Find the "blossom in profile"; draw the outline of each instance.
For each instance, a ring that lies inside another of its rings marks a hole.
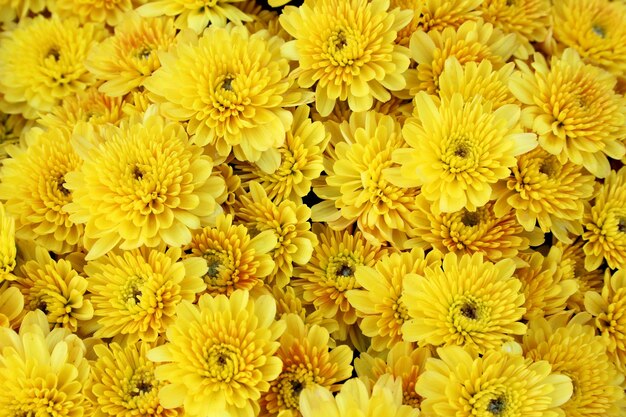
[[[0,327],[16,328],[24,312],[24,298],[21,292],[16,286],[10,285],[11,282],[5,281],[0,284]]]
[[[15,277],[12,273],[17,264],[16,261],[17,251],[15,239],[15,221],[13,217],[7,214],[4,205],[0,201],[0,284],[6,281],[10,281],[15,279]]]
[[[416,392],[424,398],[422,405],[422,414],[429,416],[454,416],[459,417],[482,416],[526,416],[559,417],[565,415],[562,407],[572,396],[573,388],[571,379],[567,376],[552,372],[550,363],[544,360],[534,362],[523,357],[520,352],[508,352],[504,350],[490,350],[481,356],[471,354],[459,346],[450,346],[437,349],[438,359],[430,358],[426,364],[426,371],[416,383]]]
[[[531,150],[537,146],[535,134],[523,132],[519,126],[520,108],[516,105],[505,105],[493,110],[492,104],[477,96],[470,101],[464,101],[460,93],[454,94],[451,100],[437,104],[433,98],[422,91],[415,98],[416,117],[407,120],[403,128],[403,135],[410,148],[395,151],[394,159],[402,164],[400,175],[393,176],[393,182],[404,187],[421,187],[421,193],[427,200],[436,204],[441,212],[454,212],[465,208],[472,211],[485,205],[491,198],[493,186],[496,182],[509,176],[510,170],[517,162],[515,157]]]
[[[48,6],[54,14],[63,19],[74,18],[78,18],[81,23],[90,22],[105,23],[110,26],[114,27],[119,25],[123,20],[124,14],[132,10],[138,6],[146,2],[146,0],[65,0],[63,1],[50,1]]]
[[[159,399],[162,406],[168,409],[184,406],[185,415],[207,417],[214,416],[253,417],[260,412],[258,401],[262,394],[270,390],[270,383],[278,377],[282,369],[282,360],[275,355],[280,345],[277,340],[285,330],[285,322],[275,320],[275,303],[271,296],[263,295],[253,300],[247,291],[237,290],[229,297],[222,294],[215,297],[208,294],[203,295],[195,306],[188,301],[184,301],[176,308],[176,322],[167,329],[167,343],[148,352],[148,359],[159,364],[156,369],[157,380],[168,382],[159,390]]]
[[[72,194],[73,202],[63,207],[70,213],[70,220],[85,226],[85,245],[88,250],[87,260],[95,259],[118,246],[124,250],[137,248],[144,245],[154,247],[163,242],[172,246],[180,246],[191,242],[191,230],[207,225],[222,210],[216,199],[224,192],[224,180],[212,174],[213,162],[209,156],[204,155],[201,147],[191,144],[183,127],[180,123],[167,120],[155,114],[157,108],[152,108],[141,120],[131,119],[119,126],[108,125],[103,132],[103,141],[97,141],[88,136],[75,137],[74,146],[83,161],[81,168],[66,176],[68,194]]]
[[[554,57],[548,62],[544,56],[538,53],[534,55],[534,61],[530,66],[522,62],[517,63],[520,70],[511,77],[509,85],[513,93],[524,106],[521,120],[524,126],[537,133],[540,146],[549,153],[557,156],[559,161],[564,164],[568,161],[584,167],[597,177],[604,178],[609,174],[610,166],[607,157],[619,159],[624,156],[626,149],[622,141],[626,131],[626,98],[613,91],[617,81],[614,76],[599,68],[584,63],[575,50],[567,49],[560,58]]]
[[[292,72],[301,87],[308,88],[315,86],[315,107],[322,117],[330,114],[337,100],[347,101],[352,111],[366,111],[372,108],[374,98],[384,102],[391,98],[390,91],[397,91],[406,87],[403,73],[409,66],[409,49],[395,43],[397,33],[410,22],[413,15],[412,10],[389,9],[389,0],[322,0],[318,1],[307,0],[299,7],[287,6],[279,18],[282,27],[296,40],[287,42],[282,49],[284,54],[292,60],[298,61],[298,67]]]
[[[102,29],[93,24],[80,25],[76,19],[61,19],[57,17],[45,18],[42,14],[35,17],[23,19],[11,32],[11,36],[4,36],[0,41],[0,93],[4,95],[1,108],[5,113],[20,114],[29,119],[35,119],[40,115],[49,111],[64,98],[77,93],[95,82],[95,77],[87,71],[84,61],[90,48],[105,35]]]
[[[176,308],[183,301],[192,301],[207,287],[202,278],[207,270],[206,262],[199,258],[193,257],[181,260],[182,251],[178,248],[142,248],[129,251],[111,252],[87,264],[84,269],[88,279],[88,286],[94,310],[94,321],[89,327],[95,331],[94,336],[100,338],[116,338],[115,340],[134,344],[139,340],[154,342],[176,319]]]

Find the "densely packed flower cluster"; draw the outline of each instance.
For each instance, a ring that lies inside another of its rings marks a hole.
[[[626,411],[626,1],[613,0],[0,0],[0,416],[15,417],[619,417]]]

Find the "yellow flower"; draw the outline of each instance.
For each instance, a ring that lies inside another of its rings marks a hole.
[[[190,28],[196,33],[200,34],[207,26],[218,27],[226,26],[227,20],[239,25],[244,22],[252,20],[252,17],[248,15],[235,6],[244,0],[149,0],[146,5],[141,6],[137,9],[138,13],[143,16],[153,17],[158,16],[176,16],[175,24],[178,29]]]
[[[358,323],[364,335],[372,338],[371,347],[378,352],[391,348],[402,341],[402,325],[410,319],[402,293],[404,276],[408,274],[422,274],[425,268],[441,265],[441,254],[437,251],[432,251],[425,255],[422,249],[414,249],[409,252],[394,253],[384,256],[377,261],[373,268],[368,266],[358,266],[354,274],[357,284],[361,289],[348,290],[345,294],[352,307],[356,309],[357,316],[363,319]]]
[[[403,297],[410,319],[402,326],[402,333],[405,341],[416,341],[421,345],[458,345],[465,346],[480,353],[499,348],[504,343],[512,340],[514,335],[524,334],[527,326],[520,321],[524,312],[524,297],[521,291],[521,282],[513,276],[515,265],[512,260],[506,259],[494,264],[483,260],[482,254],[464,255],[460,257],[453,253],[444,255],[443,265],[433,265],[425,268],[422,274],[406,274],[403,283]]]
[[[16,266],[16,260],[17,252],[15,238],[15,222],[14,218],[6,213],[4,205],[0,201],[0,285],[5,281],[15,280],[15,277],[12,273]]]
[[[306,265],[311,258],[314,248],[317,244],[317,239],[314,233],[310,231],[310,225],[309,221],[311,210],[305,205],[286,200],[276,204],[270,200],[261,185],[255,182],[249,183],[250,193],[241,196],[236,212],[238,218],[247,229],[255,234],[259,232],[272,231],[276,238],[276,246],[269,252],[276,265],[268,278],[269,283],[275,282],[278,286],[283,287],[288,284],[293,274],[294,263],[298,265]]]
[[[264,295],[255,300],[250,298],[248,291],[236,290],[229,298],[222,294],[214,297],[208,294],[201,297],[196,306],[185,300],[176,309],[176,322],[167,329],[167,343],[150,351],[147,358],[155,362],[168,362],[158,366],[156,370],[157,379],[170,382],[159,391],[159,399],[165,408],[185,407],[186,416],[213,416],[252,417],[259,414],[259,406],[257,401],[263,393],[270,389],[270,382],[278,377],[282,369],[282,361],[275,354],[279,346],[278,339],[285,330],[285,322],[275,320],[275,303],[270,295]]]
[[[103,338],[116,337],[132,343],[142,340],[153,342],[176,320],[175,308],[183,301],[194,301],[197,294],[207,288],[201,277],[207,272],[207,265],[203,260],[195,257],[181,260],[182,249],[172,248],[165,251],[163,247],[154,249],[143,248],[119,253],[111,252],[97,260],[89,262],[84,268],[86,274],[94,308],[94,336]]]
[[[0,173],[0,199],[4,200],[6,212],[14,217],[16,225],[16,238],[33,240],[47,249],[59,253],[71,251],[82,239],[83,227],[71,220],[64,206],[73,201],[73,193],[67,188],[66,177],[81,166],[81,162],[70,143],[69,132],[58,129],[43,130],[38,128],[31,128],[25,136],[26,148],[12,147],[8,149],[11,158],[4,160]]]
[[[0,327],[4,327],[15,328],[23,314],[24,306],[24,297],[16,286],[10,286],[9,282],[5,281],[0,284]]]
[[[146,2],[146,0],[65,0],[61,1],[49,1],[49,7],[53,14],[57,15],[63,19],[77,17],[82,23],[87,22],[94,22],[105,23],[110,26],[118,26],[123,19],[124,14],[141,4]]]
[[[253,290],[263,286],[263,281],[273,270],[275,265],[269,253],[275,248],[278,242],[273,231],[267,230],[251,237],[247,228],[243,225],[233,225],[233,215],[221,215],[217,218],[215,227],[206,227],[193,235],[191,243],[187,245],[185,251],[189,256],[200,257],[206,261],[208,269],[203,278],[207,286],[207,291],[214,296],[223,293],[229,296],[237,289]]]
[[[416,391],[423,396],[422,411],[426,416],[484,417],[499,416],[527,416],[560,417],[565,415],[560,407],[570,399],[573,389],[571,380],[566,376],[551,372],[550,364],[545,361],[533,362],[516,353],[509,353],[502,350],[491,350],[480,356],[470,354],[458,346],[450,346],[436,350],[440,359],[430,358],[426,364],[426,371],[417,382]]]
[[[174,44],[176,33],[172,19],[168,18],[142,18],[134,12],[125,15],[119,25],[115,26],[115,34],[109,37],[102,42],[92,47],[84,65],[101,80],[106,80],[98,89],[110,96],[121,96],[142,86],[145,79],[161,66],[158,53],[166,50]]]
[[[89,250],[87,260],[95,259],[117,246],[124,250],[136,248],[145,245],[152,247],[164,242],[172,246],[181,246],[191,241],[191,230],[207,225],[222,209],[215,200],[224,191],[224,183],[222,179],[212,174],[213,163],[210,157],[203,155],[203,149],[190,143],[183,127],[177,122],[168,121],[154,114],[154,108],[140,121],[132,120],[118,127],[108,124],[102,143],[94,143],[87,137],[78,137],[74,146],[84,162],[80,170],[66,175],[66,186],[73,194],[73,202],[65,206],[71,220],[85,225],[85,245]]]
[[[416,201],[417,210],[413,213],[415,226],[411,233],[412,239],[407,242],[407,246],[428,249],[432,247],[444,253],[453,252],[461,255],[465,254],[482,253],[489,261],[496,262],[502,259],[512,259],[519,263],[518,253],[526,250],[531,246],[536,246],[542,244],[545,236],[538,228],[526,233],[523,228],[516,220],[514,212],[506,212],[501,216],[497,216],[494,212],[494,203],[490,202],[483,206],[471,211],[465,208],[453,213],[441,213],[436,206],[431,205],[421,194]]]
[[[576,292],[570,296],[567,302],[567,309],[578,312],[584,311],[584,297],[587,291],[601,292],[603,285],[604,277],[604,273],[602,269],[595,269],[591,271],[587,271],[584,266],[585,256],[583,248],[584,242],[581,238],[568,245],[561,242],[557,242],[553,245],[563,251],[559,265],[559,269],[563,272],[564,277],[570,277],[577,282],[578,288]]]
[[[479,8],[483,0],[424,0],[419,21],[419,26],[422,31],[427,32],[438,30],[440,31],[448,27],[456,29],[462,25],[465,21],[474,21],[478,20],[480,16],[480,12]]]
[[[418,31],[412,35],[410,45],[411,57],[418,64],[416,69],[408,70],[406,74],[409,91],[411,96],[415,96],[418,92],[423,90],[431,94],[436,94],[439,88],[439,77],[444,69],[446,60],[451,57],[455,57],[463,65],[469,62],[480,62],[486,60],[490,61],[496,70],[503,66],[517,46],[515,34],[506,35],[488,23],[480,21],[466,21],[456,29],[452,27],[446,27],[439,30],[431,30],[430,32]],[[438,3],[441,0],[432,0]]]
[[[95,410],[94,417],[104,417],[108,416],[131,417],[143,416],[172,417],[184,415],[182,409],[164,409],[159,401],[158,394],[159,389],[166,384],[155,379],[155,364],[147,359],[147,353],[151,346],[144,341],[137,344],[128,344],[122,347],[117,343],[112,343],[108,346],[104,344],[94,346],[94,351],[97,356],[92,368],[93,381],[89,392],[93,406]]]
[[[408,406],[402,404],[402,388],[400,379],[385,375],[379,379],[371,389],[360,380],[356,378],[351,379],[343,384],[339,393],[334,398],[330,390],[320,387],[308,388],[303,391],[300,398],[300,407],[303,417],[349,417],[354,416],[399,417],[418,417],[419,411]]]
[[[299,8],[287,6],[280,17],[281,26],[296,39],[287,43],[282,47],[284,55],[300,62],[293,74],[301,87],[309,88],[315,84],[315,106],[322,117],[330,114],[337,100],[347,101],[352,111],[365,111],[371,108],[375,99],[385,102],[391,98],[389,91],[397,91],[405,88],[405,80],[402,75],[409,65],[409,50],[395,43],[397,32],[409,23],[413,15],[412,11],[396,9],[389,11],[389,0],[307,0]]]
[[[516,164],[516,156],[532,150],[537,144],[534,134],[522,132],[518,125],[520,110],[517,105],[504,105],[495,110],[478,95],[466,103],[458,92],[448,101],[444,101],[438,106],[430,95],[422,92],[415,97],[416,118],[408,120],[403,129],[403,134],[410,148],[396,151],[394,158],[402,164],[401,174],[394,177],[394,182],[405,187],[421,186],[421,193],[427,200],[437,204],[441,212],[454,212],[466,208],[471,211],[483,206],[491,199],[492,185],[499,180],[509,176],[511,167]]]
[[[162,101],[161,112],[172,120],[188,121],[187,130],[195,143],[201,146],[208,145],[213,157],[227,158],[233,149],[235,157],[241,161],[255,162],[263,171],[271,173],[280,165],[280,154],[278,149],[285,140],[286,133],[292,124],[293,114],[286,108],[310,101],[310,95],[294,86],[294,80],[289,77],[289,61],[281,56],[280,48],[284,41],[278,37],[272,37],[266,30],[250,34],[245,27],[229,26],[225,28],[211,27],[198,39],[178,43],[172,50],[160,54],[161,66],[144,83],[145,87],[155,95],[155,99]]]
[[[605,259],[610,269],[626,269],[626,168],[621,168],[619,172],[611,171],[597,191],[593,204],[586,203],[583,223],[586,230],[583,234],[585,259],[585,267],[588,271],[597,270]]]
[[[595,0],[561,0],[553,4],[553,37],[560,44],[561,48],[568,47],[574,48],[586,62],[602,67],[617,75],[622,75],[626,69],[626,24],[626,6],[623,1]]]
[[[331,391],[337,391],[341,387],[340,382],[352,376],[352,350],[347,346],[343,345],[329,350],[329,334],[327,330],[316,325],[306,326],[301,318],[293,313],[285,317],[286,325],[285,333],[280,338],[280,347],[276,353],[277,357],[281,359],[283,364],[282,371],[278,377],[272,381],[269,391],[262,396],[259,402],[261,407],[260,416],[276,416],[280,412],[282,417],[300,417],[299,406],[299,400],[302,390],[317,385],[327,388]]]
[[[311,190],[312,181],[319,177],[324,168],[323,161],[323,153],[330,137],[321,122],[312,122],[309,116],[309,107],[304,105],[299,107],[294,111],[292,127],[286,132],[285,142],[278,149],[281,160],[280,165],[277,170],[270,174],[264,172],[253,164],[241,164],[237,166],[241,180],[245,181],[254,180],[260,182],[269,198],[278,203],[284,200],[289,200],[302,204],[302,197],[306,196]]]
[[[621,141],[626,133],[626,98],[614,92],[616,80],[611,74],[591,65],[585,65],[576,52],[572,49],[567,49],[560,58],[553,57],[549,64],[541,54],[535,54],[532,69],[524,63],[519,63],[520,71],[511,76],[510,87],[515,96],[525,105],[522,114],[522,123],[538,134],[540,146],[550,153],[557,156],[563,165],[568,161],[582,165],[594,175],[603,178],[609,173],[610,167],[607,156],[618,160],[625,154],[626,149]]]
[[[516,166],[511,167],[512,175],[494,186],[494,195],[498,198],[493,210],[499,217],[511,213],[526,231],[535,230],[537,222],[543,232],[551,232],[560,242],[571,243],[570,233],[578,236],[583,233],[581,221],[584,209],[584,203],[592,197],[595,181],[595,177],[586,173],[581,166],[568,161],[564,163],[559,162],[557,157],[548,153],[542,148],[538,147],[528,153],[518,156]]]
[[[9,157],[7,149],[13,145],[19,145],[24,133],[26,133],[31,126],[32,121],[29,121],[21,116],[16,114],[12,115],[0,112],[0,167],[3,160]]]
[[[57,17],[45,18],[40,15],[34,18],[22,20],[19,25],[0,41],[0,93],[4,94],[3,111],[7,113],[20,113],[28,119],[33,119],[50,110],[64,98],[84,89],[96,80],[85,68],[84,61],[91,46],[103,37],[104,31],[90,23],[81,27],[76,19],[61,20]]]
[[[0,4],[0,22],[8,22],[13,21],[16,17],[20,20],[24,19],[30,12],[35,13],[41,12],[46,6],[49,0],[14,0],[10,1],[3,1]]]
[[[569,315],[559,315],[549,320],[541,319],[530,321],[528,333],[524,336],[523,345],[524,356],[536,362],[546,360],[552,367],[552,371],[570,377],[574,388],[571,399],[561,406],[566,416],[578,417],[605,416],[621,416],[626,410],[626,403],[622,386],[625,377],[616,371],[606,352],[606,346],[601,337],[596,336],[594,328],[586,323],[590,317],[584,313],[568,321]]]
[[[87,414],[87,402],[84,393],[90,374],[89,362],[84,358],[85,347],[81,339],[66,329],[56,329],[49,332],[47,320],[42,312],[38,311],[27,314],[20,328],[19,335],[9,328],[0,328],[0,407],[5,416],[34,416],[81,417]]]

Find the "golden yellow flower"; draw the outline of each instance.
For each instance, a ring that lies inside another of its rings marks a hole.
[[[314,229],[319,241],[313,248],[312,256],[309,262],[295,269],[292,284],[297,290],[302,290],[302,297],[306,304],[312,304],[316,310],[322,311],[323,317],[336,319],[339,325],[339,330],[332,335],[337,340],[346,340],[349,336],[353,337],[358,328],[356,310],[349,302],[346,296],[348,290],[361,288],[355,276],[357,268],[363,265],[372,267],[388,251],[366,240],[360,231],[349,228],[342,231],[335,231],[327,227],[315,222]]]
[[[116,343],[97,345],[93,348],[97,358],[92,367],[93,380],[89,392],[94,409],[94,417],[118,416],[123,417],[146,417],[150,416],[163,417],[172,417],[185,415],[182,409],[164,409],[159,401],[158,392],[165,384],[155,378],[155,364],[147,359],[147,353],[152,346],[146,342],[141,342],[137,344],[129,344],[122,346]]]
[[[105,23],[110,26],[118,26],[123,19],[125,13],[146,2],[148,0],[65,0],[61,1],[49,1],[49,8],[51,8],[52,13],[64,19],[75,17],[79,19],[82,23],[87,22],[94,22]]]
[[[281,417],[300,417],[299,401],[302,390],[316,385],[327,388],[331,391],[337,391],[341,387],[340,382],[352,376],[352,368],[351,363],[353,354],[351,349],[344,345],[329,350],[329,334],[327,330],[316,325],[306,326],[303,321],[297,314],[285,315],[286,327],[285,333],[280,337],[280,347],[276,353],[277,357],[281,359],[283,364],[282,371],[278,377],[271,382],[269,391],[263,394],[259,402],[261,409],[260,417],[276,416],[280,413]]]
[[[207,26],[218,27],[224,27],[228,20],[240,26],[244,22],[252,20],[252,17],[237,8],[237,4],[245,0],[148,0],[146,5],[140,6],[137,10],[140,15],[151,17],[160,16],[176,16],[175,22],[176,28],[181,29],[190,28],[196,33],[200,34]]]
[[[488,23],[479,20],[465,22],[456,29],[452,27],[446,27],[439,30],[431,30],[430,32],[418,31],[412,35],[410,45],[411,57],[418,64],[416,69],[408,70],[406,74],[408,87],[411,96],[415,96],[418,92],[423,90],[431,94],[436,94],[439,88],[439,77],[444,69],[446,60],[451,57],[455,57],[463,65],[469,62],[480,62],[486,60],[491,62],[495,71],[503,66],[516,48],[517,44],[514,33],[506,35]],[[440,0],[433,0],[441,4]]]
[[[365,266],[358,266],[354,274],[357,283],[360,289],[347,290],[345,294],[352,307],[356,309],[357,316],[363,319],[358,323],[364,335],[372,338],[370,347],[377,351],[382,351],[391,348],[402,341],[402,325],[410,319],[403,295],[403,280],[406,274],[423,274],[424,269],[428,267],[435,267],[440,265],[442,256],[438,251],[431,251],[425,255],[422,249],[414,249],[409,252],[392,253],[379,259],[373,267]]]
[[[0,174],[0,199],[4,200],[6,212],[15,218],[16,236],[21,239],[33,240],[47,249],[56,252],[69,252],[79,243],[83,233],[83,227],[71,220],[64,206],[73,201],[73,194],[66,186],[66,175],[80,167],[81,162],[70,143],[69,132],[58,129],[43,130],[38,128],[31,128],[25,136],[26,148],[13,147],[9,148],[10,159],[4,159]]]
[[[271,174],[265,172],[253,164],[241,164],[237,165],[239,177],[244,181],[254,180],[260,183],[266,191],[267,196],[275,202],[279,203],[284,200],[290,200],[302,204],[302,197],[306,196],[311,190],[312,181],[318,178],[324,169],[323,160],[323,154],[330,137],[321,122],[312,122],[309,116],[310,111],[309,107],[303,105],[294,110],[292,127],[286,132],[285,142],[278,148],[281,161],[279,167]]]
[[[17,114],[11,115],[0,112],[0,167],[2,164],[2,160],[6,159],[9,155],[8,154],[7,149],[13,145],[19,145],[24,133],[26,133],[31,126],[32,122]]]
[[[397,32],[409,23],[413,15],[412,11],[396,9],[389,11],[389,0],[306,0],[299,8],[287,6],[280,17],[281,26],[296,39],[286,43],[282,49],[285,56],[298,61],[299,65],[292,73],[301,87],[310,88],[315,84],[315,107],[323,117],[330,114],[337,100],[347,101],[352,111],[365,111],[371,109],[374,99],[385,102],[391,98],[389,91],[398,91],[405,87],[404,71],[409,67],[409,50],[395,43]]]
[[[464,101],[460,93],[453,94],[451,101],[444,101],[438,107],[433,98],[422,91],[415,99],[417,118],[408,119],[403,129],[404,138],[411,148],[395,151],[394,159],[402,164],[401,175],[395,175],[392,182],[405,187],[421,187],[421,194],[428,200],[439,206],[440,212],[455,212],[465,208],[472,211],[485,205],[491,198],[493,184],[510,175],[510,168],[517,163],[515,156],[525,153],[537,146],[535,134],[523,132],[518,125],[520,110],[517,105],[504,105],[493,111],[491,103],[477,96],[470,101]]]
[[[568,47],[574,48],[586,62],[602,67],[617,75],[622,75],[626,69],[626,24],[626,4],[622,1],[596,0],[561,0],[553,3],[553,37],[561,45],[560,49]]]
[[[229,26],[225,28],[210,27],[199,39],[186,42],[180,41],[172,50],[159,54],[162,66],[143,82],[145,87],[155,95],[155,99],[162,101],[161,112],[172,120],[188,121],[187,130],[195,143],[201,146],[207,145],[214,157],[226,158],[233,150],[235,157],[241,161],[255,162],[263,171],[271,173],[280,165],[280,154],[278,149],[284,142],[286,134],[292,123],[293,115],[286,107],[295,106],[310,101],[311,94],[295,87],[293,77],[289,77],[290,64],[281,54],[282,38],[270,36],[266,30],[252,34],[244,27]]]
[[[203,278],[208,292],[212,295],[217,295],[223,293],[229,296],[237,289],[252,290],[263,286],[264,280],[274,269],[275,264],[269,254],[277,245],[276,235],[269,229],[251,237],[247,228],[243,224],[234,225],[232,215],[221,215],[217,218],[215,227],[206,227],[193,235],[191,243],[185,247],[185,251],[189,256],[200,257],[206,261],[208,269]]]
[[[0,4],[0,22],[10,22],[16,18],[21,20],[27,16],[29,12],[38,13],[44,10],[49,0],[3,0]]]
[[[106,338],[115,337],[132,344],[140,340],[154,342],[176,319],[176,308],[182,301],[194,301],[197,295],[207,287],[202,278],[207,270],[206,262],[199,258],[193,257],[180,260],[182,252],[179,248],[165,249],[162,247],[153,249],[143,248],[118,253],[112,252],[94,261],[89,262],[84,268],[86,274],[94,308],[94,337]]]
[[[84,357],[85,347],[81,339],[66,329],[49,330],[47,320],[41,311],[27,313],[18,334],[7,328],[0,328],[0,407],[5,416],[34,416],[81,417],[87,414],[88,403],[84,392],[89,381],[90,371],[89,363]]]
[[[626,98],[614,91],[616,81],[615,77],[599,68],[584,63],[573,49],[567,49],[560,58],[553,57],[549,64],[542,54],[534,54],[534,61],[530,67],[525,63],[519,62],[520,70],[512,76],[509,84],[512,92],[524,105],[521,123],[538,134],[540,146],[550,153],[557,156],[562,165],[569,160],[575,164],[582,165],[595,176],[603,178],[609,173],[610,167],[607,156],[618,160],[625,154],[626,149],[621,141],[626,133]]]
[[[356,416],[397,417],[419,417],[419,411],[408,406],[402,404],[402,388],[400,378],[394,378],[390,375],[385,375],[379,379],[373,387],[367,385],[362,381],[356,378],[351,379],[343,384],[339,393],[334,397],[328,389],[319,386],[305,389],[300,398],[300,407],[303,417],[347,417]]]
[[[276,310],[274,300],[268,295],[261,296],[255,300],[250,298],[248,291],[236,290],[229,298],[222,294],[215,297],[207,294],[201,297],[196,306],[185,300],[176,309],[176,322],[167,329],[167,343],[150,351],[147,358],[154,362],[167,362],[158,366],[156,370],[157,379],[170,382],[159,390],[159,399],[165,408],[185,407],[185,416],[213,416],[252,417],[258,414],[260,410],[257,400],[270,389],[270,382],[278,377],[282,369],[282,360],[275,355],[279,347],[278,339],[285,330],[285,323],[274,319]]]
[[[20,113],[26,118],[33,119],[50,110],[64,98],[84,89],[96,80],[85,68],[84,61],[91,46],[103,37],[104,33],[100,28],[92,24],[80,25],[76,19],[46,18],[39,16],[22,20],[18,26],[0,40],[0,93],[4,94],[2,111],[13,114]]]
[[[15,328],[23,314],[24,310],[24,297],[16,286],[11,286],[9,282],[5,281],[0,284],[0,327],[4,327]]]
[[[465,21],[474,21],[478,20],[481,14],[479,8],[483,0],[424,0],[419,21],[419,26],[422,31],[427,32],[438,30],[440,31],[448,27],[456,29],[462,25]]]
[[[270,283],[275,282],[278,286],[283,287],[288,284],[293,274],[294,263],[298,265],[306,265],[311,258],[314,248],[318,242],[314,233],[309,230],[311,226],[309,221],[311,210],[305,205],[286,200],[277,204],[268,198],[263,187],[256,182],[250,182],[249,186],[250,192],[240,197],[236,212],[238,218],[246,228],[254,234],[266,231],[272,231],[276,238],[276,246],[269,252],[275,263],[274,269],[266,281]]]
[[[85,62],[86,67],[101,80],[106,80],[98,89],[110,96],[121,96],[142,86],[145,79],[161,66],[158,55],[159,51],[165,51],[174,44],[176,33],[173,22],[171,18],[142,18],[135,11],[125,15],[119,25],[115,26],[115,34],[107,38],[102,42],[92,47]]]
[[[5,281],[15,280],[15,276],[12,273],[16,266],[16,261],[17,251],[15,239],[15,222],[14,218],[6,213],[4,205],[0,201],[0,285]]]
[[[596,336],[595,329],[587,323],[589,316],[583,313],[569,320],[569,315],[558,315],[549,320],[541,319],[530,321],[528,332],[524,337],[523,346],[524,356],[535,361],[548,361],[552,367],[552,371],[570,377],[574,388],[571,399],[561,406],[566,416],[578,417],[605,416],[618,416],[626,412],[626,403],[622,386],[625,377],[617,372],[606,353],[606,345],[600,336]]]
[[[85,245],[88,250],[87,260],[96,259],[117,246],[124,250],[137,248],[143,245],[154,247],[164,242],[172,246],[181,246],[191,241],[191,230],[207,225],[222,210],[215,198],[220,196],[225,188],[222,179],[212,174],[213,164],[211,158],[203,154],[203,149],[190,143],[181,123],[169,121],[155,114],[157,108],[153,108],[140,120],[127,121],[119,127],[108,125],[104,131],[104,142],[94,143],[87,137],[79,137],[76,141],[76,150],[84,161],[80,170],[66,175],[66,186],[73,196],[73,202],[65,206],[71,220],[85,225]]]
[[[472,350],[482,353],[499,348],[504,343],[512,340],[515,335],[524,334],[527,326],[521,322],[523,312],[524,296],[521,292],[521,282],[513,276],[515,264],[510,258],[494,263],[483,260],[482,254],[458,256],[452,252],[444,256],[442,265],[434,265],[425,268],[422,274],[406,274],[403,283],[403,298],[410,318],[401,329],[405,341],[415,341],[421,345],[455,345],[466,346]]]
[[[575,242],[568,244],[558,241],[553,245],[562,251],[562,255],[559,265],[559,269],[563,271],[564,277],[571,277],[577,282],[578,288],[576,292],[570,296],[567,302],[567,309],[578,312],[584,311],[584,297],[587,291],[601,292],[603,286],[604,276],[604,271],[601,269],[595,269],[591,271],[587,271],[584,266],[585,258],[583,247],[584,241],[579,238]]]
[[[422,404],[422,413],[427,416],[483,417],[502,416],[527,416],[560,417],[565,415],[560,407],[570,399],[573,389],[571,380],[566,376],[551,372],[551,365],[546,361],[532,362],[516,352],[510,353],[500,350],[490,350],[481,356],[470,354],[459,346],[449,346],[436,350],[440,359],[430,358],[426,364],[426,371],[417,382],[416,391],[425,398]]]
[[[611,171],[597,191],[593,204],[585,203],[585,211],[583,219],[585,230],[583,234],[585,259],[585,267],[588,271],[597,270],[605,259],[610,269],[626,269],[626,168],[621,168],[619,172]]]
[[[518,262],[517,256],[519,252],[527,250],[531,246],[537,246],[544,242],[544,234],[537,228],[525,233],[522,226],[516,221],[514,212],[506,212],[501,216],[497,216],[494,212],[494,202],[489,202],[484,206],[471,211],[465,208],[453,213],[442,213],[436,206],[429,203],[421,194],[416,201],[417,210],[413,213],[415,226],[411,233],[412,239],[407,242],[407,246],[428,249],[432,247],[444,253],[453,252],[459,254],[465,254],[482,253],[487,259],[493,262],[509,258]]]

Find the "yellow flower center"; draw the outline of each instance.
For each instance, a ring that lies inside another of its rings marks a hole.
[[[204,374],[207,377],[220,382],[230,382],[234,377],[238,375],[240,368],[240,355],[237,349],[230,345],[222,344],[210,346],[207,350],[206,355]]]
[[[592,32],[599,37],[604,39],[606,36],[606,32],[604,28],[600,25],[598,24],[593,24],[592,27]]]
[[[520,401],[515,394],[515,392],[510,392],[503,386],[499,384],[495,384],[486,389],[474,395],[472,399],[473,405],[472,415],[478,417],[515,417],[519,416]]]
[[[401,297],[394,302],[392,308],[394,311],[394,316],[395,320],[401,324],[411,319],[408,313],[408,310]]]
[[[126,380],[123,389],[124,393],[122,399],[126,402],[125,407],[129,409],[139,409],[146,408],[154,402],[154,398],[153,398],[158,390],[158,384],[155,383],[154,378],[154,373],[152,369],[148,367],[140,367],[134,371],[131,377]]]
[[[326,276],[329,282],[339,291],[346,291],[355,288],[357,285],[354,275],[357,266],[361,264],[358,260],[351,256],[345,254],[341,254],[330,258],[326,272]]]
[[[478,155],[478,151],[474,145],[469,139],[461,137],[462,138],[454,138],[450,139],[447,149],[444,152],[442,156],[442,162],[448,166],[449,172],[453,173],[457,173],[465,171],[475,166]]]
[[[468,294],[463,296],[457,296],[449,308],[449,324],[463,337],[474,331],[479,331],[483,329],[486,322],[488,322],[490,315],[490,309],[483,301],[478,298]]]
[[[316,382],[315,381],[311,371],[302,367],[295,368],[281,374],[277,386],[278,407],[282,409],[285,408],[299,410],[299,400],[301,391]]]
[[[135,276],[134,277],[130,277],[120,291],[119,296],[120,301],[125,304],[136,305],[140,304],[142,295],[142,290],[141,288],[145,281],[145,277]]]
[[[363,57],[363,42],[361,34],[355,30],[350,28],[341,28],[332,32],[324,48],[325,53],[332,65],[342,67],[355,65],[355,63],[360,64],[359,60]]]

